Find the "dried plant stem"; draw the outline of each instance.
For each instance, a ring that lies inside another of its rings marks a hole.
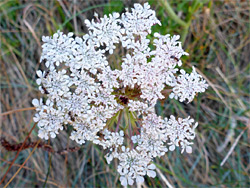
[[[226,161],[229,157],[230,155],[233,151],[239,141],[239,140],[247,128],[247,126],[240,134],[236,139],[235,142],[234,142],[226,156],[221,163],[220,166],[223,166]]]
[[[39,140],[36,145],[33,149],[32,151],[21,166],[20,167],[12,177],[4,187],[5,188],[7,187],[19,172],[24,166],[28,160],[32,155],[36,149],[38,145],[41,140]]]
[[[34,148],[36,145],[38,141],[34,142],[25,143],[23,146],[23,143],[16,144],[12,144],[5,139],[3,137],[0,141],[3,148],[8,151],[17,151],[21,149],[21,150],[25,150],[29,148]],[[57,151],[56,151],[48,144],[41,142],[40,142],[37,147],[38,148],[40,148],[50,153],[56,153],[60,155],[66,155],[66,157],[69,152],[74,152],[79,150],[81,148],[77,147],[73,147],[69,148],[67,145],[67,148]]]
[[[22,145],[18,151],[16,155],[11,164],[4,175],[0,183],[0,186],[2,184],[6,177],[10,169],[14,163],[23,147],[24,147],[25,143],[28,139],[31,133],[36,126],[37,123],[35,123],[26,137]],[[39,142],[37,142],[36,146],[33,150],[38,146]]]
[[[156,170],[164,182],[169,188],[173,188],[173,187],[162,173],[159,168],[156,168]]]
[[[27,107],[29,108],[25,108],[17,109],[5,112],[0,114],[0,116],[3,116],[11,114],[17,112],[25,111],[34,110],[37,108],[35,107]]]

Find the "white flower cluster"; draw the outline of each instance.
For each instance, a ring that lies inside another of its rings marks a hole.
[[[131,11],[126,10],[122,15],[115,13],[102,17],[84,21],[90,32],[82,37],[73,37],[73,33],[65,34],[59,31],[51,37],[43,37],[43,49],[41,59],[47,67],[47,71],[37,70],[39,90],[48,97],[46,101],[35,99],[32,102],[37,111],[33,121],[38,122],[39,132],[39,137],[46,139],[55,138],[59,131],[69,126],[73,127],[70,138],[80,144],[90,141],[108,150],[106,157],[108,164],[115,158],[119,160],[118,171],[121,176],[120,178],[122,186],[131,185],[136,181],[141,184],[144,180],[144,176],[155,177],[153,158],[162,156],[168,151],[173,151],[176,147],[180,147],[182,152],[192,153],[191,143],[195,136],[195,128],[199,125],[189,118],[176,120],[174,116],[163,119],[155,114],[154,107],[158,99],[163,99],[162,91],[168,86],[173,87],[172,93],[168,96],[182,102],[186,100],[190,102],[198,92],[204,92],[208,85],[194,69],[190,74],[179,68],[182,64],[180,59],[182,55],[188,55],[182,48],[178,36],[162,35],[154,32],[154,38],[151,42],[147,37],[151,32],[151,27],[161,22],[156,18],[155,11],[151,10],[149,4],[145,3],[145,5],[135,4]],[[127,55],[121,59],[121,69],[111,69],[106,54],[112,55],[119,42],[126,49]],[[123,127],[120,124],[120,116],[115,124],[110,126],[110,122],[116,122],[117,115],[126,112],[134,117],[133,122]],[[153,44],[155,48],[150,48],[148,44]],[[139,114],[143,116],[142,122],[139,118]]]

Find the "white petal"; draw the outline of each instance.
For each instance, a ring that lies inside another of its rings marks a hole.
[[[141,176],[137,176],[136,178],[136,182],[139,183],[143,183],[144,182],[144,178]]]
[[[98,17],[98,13],[96,12],[94,12],[94,17]]]
[[[125,151],[125,146],[121,146],[123,147],[121,148],[124,153]]]
[[[130,177],[128,177],[128,183],[129,185],[133,185],[134,182],[132,178]]]
[[[55,138],[56,136],[57,135],[53,132],[50,132],[50,134],[51,138]]]
[[[122,130],[119,132],[120,136],[124,136],[124,132]]]
[[[153,164],[150,164],[148,167],[148,169],[152,169],[151,170],[156,168],[157,167]]]
[[[47,41],[47,37],[43,36],[42,37],[42,41],[45,42]]]
[[[171,93],[169,96],[170,99],[173,99],[175,95],[174,93]]]
[[[72,37],[74,35],[71,31],[69,34],[68,32],[68,37]]]
[[[53,39],[57,38],[55,39],[57,39],[59,35],[57,34],[59,33],[55,33],[53,36]]]
[[[33,117],[34,122],[37,122],[41,119],[39,117]]]
[[[91,25],[90,21],[86,19],[85,21],[84,21],[87,27]]]
[[[120,177],[121,185],[125,186],[126,188],[127,184],[127,179],[124,177]]]
[[[42,77],[42,72],[43,71],[40,70],[36,71],[36,74],[39,76],[37,77]]]
[[[175,149],[175,145],[171,145],[169,148],[170,151],[174,151]]]
[[[36,82],[39,86],[41,83],[41,79],[37,79]]]
[[[45,64],[46,67],[49,67],[50,66],[50,62],[48,60]]]
[[[192,153],[192,147],[190,146],[186,146],[186,152],[188,153]]]
[[[35,107],[38,107],[39,106],[39,102],[38,99],[34,99],[33,98],[32,103]]]
[[[155,178],[156,174],[156,172],[152,170],[148,170],[147,173],[148,176],[154,178]]]

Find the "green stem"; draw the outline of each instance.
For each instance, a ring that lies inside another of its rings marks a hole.
[[[190,10],[188,17],[187,15],[187,20],[186,22],[179,18],[174,11],[168,2],[168,0],[160,0],[161,3],[165,9],[168,14],[170,18],[177,22],[177,23],[183,27],[183,29],[181,35],[181,42],[184,43],[188,33],[192,18],[193,13],[201,6],[201,4],[200,0],[194,0],[194,1],[192,4],[191,12]]]
[[[118,119],[117,126],[116,127],[116,131],[114,132],[118,132],[119,128],[119,125],[121,121],[122,117],[123,112],[122,114],[123,111],[120,111],[120,113]]]
[[[187,23],[180,19],[173,10],[171,6],[170,5],[167,0],[160,0],[161,3],[165,9],[169,16],[171,18],[175,21],[180,25],[184,27],[188,27]]]
[[[131,148],[134,148],[134,145],[131,138],[133,133],[132,130],[132,123],[131,125],[132,121],[133,121],[135,120],[131,119],[130,113],[131,114],[129,110],[128,109],[127,107],[126,109],[126,113],[128,118],[129,130],[129,135]]]
[[[185,27],[184,28],[181,33],[181,39],[182,45],[185,41],[189,30],[189,25]]]

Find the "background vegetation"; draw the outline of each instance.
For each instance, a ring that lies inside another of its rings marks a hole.
[[[250,83],[250,0],[168,0],[168,4],[163,0],[150,0],[149,2],[162,23],[161,27],[155,25],[153,30],[165,34],[182,34],[183,48],[191,55],[182,58],[185,70],[191,70],[191,66],[195,65],[211,86],[204,94],[200,94],[192,103],[187,104],[167,99],[158,103],[156,109],[158,114],[164,116],[177,115],[181,117],[192,116],[199,124],[192,154],[181,154],[179,150],[167,153],[164,157],[156,159],[156,163],[161,173],[154,179],[147,178],[143,187],[166,187],[165,177],[174,187],[250,187],[250,130]],[[100,148],[89,143],[79,146],[69,139],[69,134],[65,130],[55,139],[38,144],[37,130],[32,119],[35,112],[31,103],[32,99],[42,97],[35,82],[36,76],[35,71],[39,68],[45,69],[38,61],[41,54],[41,36],[46,35],[51,35],[59,29],[66,33],[71,31],[80,36],[87,32],[84,23],[85,18],[91,19],[95,11],[100,15],[107,14],[114,11],[123,12],[126,7],[132,7],[135,2],[142,3],[146,1],[125,0],[127,1],[101,0],[70,1],[62,0],[29,1],[21,0],[0,0],[0,101],[0,126],[1,141],[0,176],[3,182],[0,186],[6,185],[10,182],[9,186],[16,187],[120,187],[119,178],[116,169],[117,162],[107,165]],[[23,146],[29,148],[22,151],[18,149],[25,139],[27,140]],[[223,166],[219,165],[228,154],[228,158]],[[8,168],[16,156],[15,162],[7,173]],[[26,164],[21,166],[27,160]]]

